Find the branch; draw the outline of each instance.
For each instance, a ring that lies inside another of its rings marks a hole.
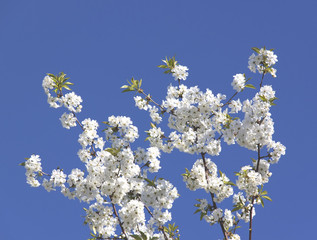
[[[159,226],[159,228],[158,229],[163,233],[164,237],[165,240],[168,240],[168,238],[164,230],[163,226]],[[149,214],[154,218],[153,214],[150,210],[146,205],[144,205]]]
[[[160,105],[153,100],[150,95],[146,95],[142,89],[139,89],[138,92],[143,94],[146,98],[146,100],[147,100],[153,103],[161,109],[161,111],[166,112],[166,109],[165,109]]]
[[[234,97],[238,94],[238,90],[237,92],[235,92],[233,96],[223,105],[221,106],[223,107],[229,104]]]
[[[208,178],[209,170],[207,168],[205,157],[205,153],[201,153],[202,159],[203,159],[205,174],[205,176],[206,180],[208,186],[209,184]],[[223,220],[220,220],[219,222],[224,236],[226,240],[228,240],[227,232],[226,231],[224,227],[224,223]],[[214,202],[214,198],[215,198],[213,193],[209,192],[211,196],[213,204],[213,208],[216,209],[217,209],[217,206],[215,200]]]
[[[263,71],[262,78],[261,77],[260,89],[262,86],[265,73],[265,71]]]
[[[121,228],[122,232],[125,236],[124,239],[128,240],[127,239],[127,235],[124,229],[123,224],[120,219],[115,206],[112,202],[111,204],[112,204],[114,214],[117,218],[119,222],[119,224]],[[110,196],[111,202],[112,200]]]
[[[252,217],[253,205],[255,200],[255,196],[252,196],[251,206],[250,211],[250,215],[249,230],[249,240],[252,240]],[[256,169],[255,171],[258,172],[260,163],[261,156],[260,155],[260,144],[257,144],[258,152],[258,157]]]

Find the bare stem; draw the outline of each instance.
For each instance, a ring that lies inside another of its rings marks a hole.
[[[145,92],[141,89],[139,90],[138,91],[138,92],[143,94],[146,98],[146,100],[148,100],[153,103],[161,109],[161,111],[165,111],[163,112],[167,111],[160,105],[154,101],[151,97],[151,96],[148,95],[144,93]]]
[[[265,73],[265,71],[263,71],[262,78],[261,77],[260,89],[262,86]]]
[[[238,94],[238,90],[237,92],[235,92],[233,96],[223,105],[221,106],[223,107],[229,104],[230,104],[231,100]]]

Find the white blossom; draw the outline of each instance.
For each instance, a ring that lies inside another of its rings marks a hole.
[[[64,105],[69,111],[79,113],[77,112],[81,112],[82,107],[81,102],[82,102],[82,98],[74,93],[75,92],[71,92],[66,94],[62,97],[62,103],[63,101]]]
[[[61,116],[60,120],[62,124],[63,127],[67,129],[70,129],[70,127],[75,127],[76,125],[76,121],[77,119],[75,118],[73,113],[68,113],[70,114],[65,113]]]
[[[233,82],[231,84],[234,90],[237,90],[235,91],[239,92],[244,89],[246,80],[244,74],[237,74],[233,76]]]
[[[272,174],[269,170],[270,164],[277,163],[286,150],[285,146],[273,140],[274,124],[270,111],[271,106],[276,97],[272,86],[265,85],[249,100],[232,99],[237,93],[225,103],[226,95],[209,90],[203,91],[196,86],[188,87],[183,84],[168,87],[166,96],[161,105],[152,102],[139,96],[134,97],[135,105],[140,109],[148,112],[152,122],[156,123],[147,131],[150,147],[133,150],[131,146],[139,136],[137,128],[128,116],[111,116],[105,121],[104,138],[98,135],[98,121],[88,118],[79,123],[75,114],[82,110],[82,99],[72,91],[62,96],[61,91],[55,98],[50,92],[54,87],[54,80],[47,75],[43,80],[42,86],[46,94],[50,106],[55,108],[66,107],[71,113],[64,113],[60,119],[63,127],[68,129],[78,124],[83,129],[78,138],[81,148],[77,154],[86,169],[73,168],[68,176],[61,168],[54,169],[50,175],[43,173],[39,155],[32,155],[25,163],[27,183],[34,187],[43,186],[48,192],[60,189],[61,193],[69,199],[77,199],[88,204],[90,208],[86,209],[85,222],[98,237],[106,239],[119,238],[118,233],[119,225],[125,229],[127,239],[142,231],[148,238],[156,237],[161,240],[167,239],[159,230],[173,218],[170,211],[175,200],[179,195],[177,189],[167,180],[160,178],[153,178],[152,173],[157,173],[161,168],[160,163],[161,151],[169,153],[175,148],[182,152],[201,155],[183,177],[186,187],[193,191],[203,189],[213,199],[200,199],[197,206],[203,218],[212,225],[220,222],[226,231],[234,226],[234,217],[232,211],[218,207],[223,200],[232,196],[235,207],[239,206],[236,217],[246,222],[250,221],[250,210],[255,217],[255,204],[259,204],[259,187],[268,182]],[[243,166],[237,175],[236,185],[240,191],[234,194],[232,183],[225,173],[219,171],[216,163],[206,156],[218,156],[222,148],[222,140],[228,144],[237,144],[260,154],[261,149],[261,158],[253,162],[253,166]],[[258,55],[252,54],[249,59],[249,70],[263,74],[268,72],[275,78],[277,70],[272,67],[277,61],[277,56],[270,50],[258,49]],[[186,80],[188,76],[188,67],[177,65],[170,70],[175,80]],[[231,85],[238,93],[243,90],[247,81],[244,74],[235,74]],[[168,114],[168,129],[158,126]],[[239,240],[240,236],[229,232],[227,237],[231,240]],[[266,147],[267,155],[262,153]],[[146,211],[152,211],[147,217]]]
[[[264,64],[266,64],[271,70],[270,72],[273,77],[276,77],[276,69],[272,68],[273,64],[274,66],[278,60],[277,61],[277,57],[272,50],[267,50],[263,48],[262,47],[259,51],[258,55],[256,55],[253,53],[249,58],[249,63],[248,61],[250,71],[254,72],[255,73],[257,71],[262,74],[265,69]]]
[[[188,68],[185,66],[180,65],[176,65],[175,67],[171,69],[172,74],[176,81],[177,80],[186,80],[186,79],[188,75]]]

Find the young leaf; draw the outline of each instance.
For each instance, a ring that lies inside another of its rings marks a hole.
[[[256,89],[255,86],[254,86],[251,84],[246,84],[245,87],[249,88]]]
[[[142,240],[142,238],[138,235],[130,235],[136,240]]]
[[[147,240],[147,236],[142,232],[140,231],[141,236],[143,240]]]
[[[252,50],[259,54],[260,53],[260,49],[256,47],[254,47],[250,49],[252,49]]]
[[[272,201],[272,199],[268,196],[263,196],[261,197],[270,201]]]
[[[94,226],[92,226],[93,233],[96,235],[96,230]]]

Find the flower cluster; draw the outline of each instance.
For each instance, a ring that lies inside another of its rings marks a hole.
[[[155,106],[150,105],[149,106],[148,101],[139,96],[134,96],[135,104],[140,110],[144,110],[149,111],[152,121],[156,123],[160,123],[162,121],[162,117],[160,116],[158,112],[160,110]]]
[[[194,191],[198,189],[203,189],[207,192],[213,193],[215,197],[214,200],[218,203],[222,202],[226,198],[230,197],[233,193],[233,189],[231,185],[226,184],[230,182],[229,178],[222,174],[218,177],[217,169],[217,165],[208,158],[204,159],[198,159],[194,164],[191,170],[184,174],[183,178],[186,183],[186,185],[190,190]]]
[[[69,111],[78,113],[81,112],[82,107],[81,103],[82,101],[81,97],[77,95],[73,92],[69,93],[66,94],[66,95],[62,97],[62,101],[64,104],[64,105]]]
[[[64,96],[60,93],[56,97],[52,97],[49,90],[53,89],[54,82],[50,76],[46,76],[43,81],[43,88],[48,96],[50,105],[54,107],[64,106],[71,112],[62,114],[61,120],[63,127],[68,128],[76,126],[76,121],[83,130],[78,140],[82,148],[78,152],[79,159],[85,164],[86,172],[77,168],[72,170],[69,175],[65,174],[62,169],[54,169],[48,178],[43,176],[40,156],[32,155],[24,164],[26,169],[27,183],[35,187],[42,185],[48,192],[60,188],[62,194],[69,199],[78,199],[91,205],[86,211],[85,222],[96,236],[104,239],[113,237],[130,238],[134,233],[145,234],[148,238],[155,237],[165,239],[161,227],[171,219],[171,213],[167,210],[172,208],[173,202],[178,196],[177,189],[165,179],[151,180],[147,178],[148,172],[155,173],[160,169],[160,151],[157,147],[139,148],[134,152],[131,148],[131,144],[139,137],[137,128],[133,124],[129,117],[121,116],[110,116],[104,123],[108,126],[104,129],[105,139],[98,134],[99,125],[97,121],[87,118],[80,123],[74,114],[81,111],[81,97],[76,95],[72,91]],[[121,227],[122,235],[117,235],[117,227]],[[110,142],[110,148],[104,148],[106,141]],[[37,178],[44,177],[42,184]],[[59,103],[55,106],[52,102]]]
[[[263,199],[271,200],[262,189],[264,184],[268,183],[272,174],[269,170],[270,164],[278,162],[281,156],[285,154],[285,146],[273,140],[274,124],[270,111],[276,99],[272,86],[262,84],[265,73],[269,73],[276,78],[276,70],[272,67],[277,61],[277,57],[272,50],[253,48],[257,55],[252,54],[249,59],[249,69],[253,72],[257,71],[262,74],[260,88],[253,98],[242,101],[233,97],[246,88],[256,88],[251,84],[246,84],[251,78],[247,79],[245,74],[240,73],[233,76],[232,86],[236,93],[225,103],[226,95],[220,93],[214,94],[208,89],[204,92],[197,87],[188,87],[182,84],[175,86],[170,85],[167,89],[167,95],[160,105],[156,104],[151,98],[143,99],[139,96],[134,97],[136,105],[139,109],[149,111],[153,107],[152,103],[158,106],[157,111],[161,110],[161,115],[168,113],[168,126],[171,132],[167,134],[159,125],[162,119],[155,121],[151,118],[157,125],[152,125],[148,132],[148,139],[152,147],[156,147],[169,154],[175,148],[182,152],[201,155],[203,159],[198,159],[194,164],[191,170],[187,170],[183,177],[187,187],[191,190],[203,189],[212,195],[212,205],[203,200],[198,206],[198,210],[207,222],[214,224],[218,221],[231,239],[239,239],[238,235],[228,231],[236,223],[230,210],[224,210],[214,207],[216,203],[220,203],[233,194],[232,184],[245,193],[246,198],[241,195],[234,195],[235,211],[240,210],[237,214],[238,218],[248,222],[255,216],[254,204],[263,204]],[[243,166],[237,175],[236,185],[230,181],[222,172],[218,177],[216,164],[204,155],[216,156],[220,155],[222,140],[229,145],[236,143],[241,146],[258,153],[258,159],[253,161],[253,166]],[[188,70],[179,65],[172,66],[176,59],[172,58],[168,60],[163,60],[167,66],[161,64],[159,68],[170,68],[175,80],[182,78],[174,74],[182,69],[184,74]],[[261,154],[265,148],[268,150],[266,156]]]
[[[133,150],[131,146],[139,136],[138,130],[128,116],[111,116],[105,121],[104,138],[98,134],[99,123],[89,118],[80,122],[75,114],[82,111],[82,98],[73,92],[63,95],[62,89],[72,85],[62,72],[57,76],[50,74],[44,78],[42,85],[47,96],[49,105],[55,108],[64,106],[69,112],[62,115],[60,119],[63,127],[68,129],[77,125],[83,130],[78,139],[81,147],[77,155],[85,165],[85,171],[76,168],[68,175],[58,168],[49,175],[43,174],[39,155],[32,155],[24,164],[26,169],[27,183],[34,187],[43,186],[48,192],[60,188],[62,194],[70,199],[77,199],[90,205],[86,212],[85,223],[91,228],[93,239],[145,239],[174,240],[178,239],[174,226],[164,227],[172,219],[170,210],[178,194],[177,190],[169,181],[160,178],[151,180],[148,176],[159,171],[161,151],[169,153],[176,149],[182,152],[200,155],[190,170],[186,169],[183,178],[187,188],[193,191],[203,189],[212,199],[200,199],[195,213],[200,213],[200,217],[211,225],[220,224],[225,240],[239,240],[240,236],[235,233],[240,219],[249,223],[249,229],[252,229],[252,220],[255,215],[255,204],[264,205],[264,199],[271,200],[263,188],[271,176],[270,165],[278,162],[286,149],[284,145],[273,140],[274,124],[270,111],[276,99],[272,86],[262,84],[266,72],[276,78],[276,71],[273,67],[277,61],[277,57],[272,50],[253,48],[256,53],[249,56],[249,69],[253,72],[259,72],[262,76],[259,90],[249,99],[242,100],[233,98],[246,88],[256,88],[251,84],[245,84],[251,79],[240,73],[233,76],[232,86],[235,92],[227,101],[226,95],[220,93],[214,94],[211,90],[201,91],[198,86],[190,87],[180,84],[180,80],[187,80],[188,68],[178,64],[174,57],[162,61],[166,64],[158,67],[166,69],[165,73],[171,73],[178,82],[178,86],[168,85],[166,98],[159,104],[154,101],[150,94],[146,95],[141,87],[142,80],[132,79],[129,85],[122,86],[125,92],[134,91],[147,97],[134,96],[135,105],[140,109],[148,112],[152,121],[151,128],[147,131],[150,147]],[[257,153],[251,165],[242,166],[236,173],[237,178],[234,184],[207,155],[214,157],[220,155],[222,142],[238,145]],[[223,201],[232,196],[234,205],[232,210],[223,209],[219,206]],[[168,115],[168,130],[159,126],[166,115]],[[40,176],[44,178],[41,184],[39,180]],[[57,93],[55,98],[51,91]],[[235,187],[239,193],[233,192]],[[118,228],[122,229],[119,235]]]
[[[233,89],[237,91],[238,92],[239,92],[244,89],[246,80],[244,74],[237,74],[233,76],[233,81],[231,85],[232,85]]]
[[[175,130],[166,137],[163,131],[158,127],[154,127],[149,130],[149,140],[152,146],[156,146],[166,152],[169,152],[176,148],[183,152],[194,153],[198,153],[205,152],[213,156],[218,155],[221,150],[220,140],[216,139],[215,137],[222,128],[222,124],[219,118],[226,118],[227,112],[220,109],[222,105],[221,101],[225,99],[225,96],[221,94],[214,95],[209,89],[204,93],[200,91],[198,87],[194,87],[188,88],[183,84],[178,87],[169,86],[166,98],[162,103],[162,108],[164,108],[166,112],[170,113],[168,125],[170,129]]]
[[[257,54],[257,55],[253,53],[249,58],[249,63],[248,61],[250,71],[254,72],[255,73],[257,71],[262,74],[263,72],[267,70],[274,77],[276,77],[276,69],[271,67],[276,64],[277,60],[277,57],[272,50],[267,50],[264,48],[259,49],[257,48],[253,48],[253,49]]]
[[[57,108],[61,107],[64,105],[69,111],[74,112],[81,112],[82,107],[81,102],[82,104],[82,100],[81,97],[77,95],[73,92],[67,93],[64,97],[61,92],[62,87],[67,87],[65,88],[70,89],[66,86],[72,84],[68,82],[65,83],[65,80],[58,80],[59,78],[58,77],[51,74],[49,74],[43,79],[42,86],[47,96],[47,100],[50,106],[50,107]],[[55,98],[51,93],[51,90],[54,89],[55,87],[55,92],[60,91],[57,95]],[[67,85],[62,85],[60,84],[63,83]],[[58,86],[57,88],[57,84],[62,86]],[[65,76],[65,74],[62,75]]]
[[[188,75],[188,68],[185,66],[180,65],[176,65],[175,67],[171,69],[172,75],[173,76],[175,80],[186,80],[186,79]]]
[[[242,107],[242,112],[244,112],[243,118],[238,118],[231,121],[229,126],[222,131],[224,139],[228,144],[232,144],[236,142],[241,146],[249,149],[254,151],[258,151],[258,146],[271,146],[273,141],[272,136],[274,132],[273,121],[271,117],[270,109],[272,105],[272,101],[276,99],[273,91],[271,86],[262,86],[260,90],[251,101],[247,100],[244,101]]]
[[[76,125],[76,123],[77,119],[75,118],[73,113],[63,113],[63,114],[60,119],[61,122],[63,127],[67,129],[70,129],[70,127],[75,127]]]
[[[250,209],[252,212],[252,219],[255,215],[255,208],[253,208],[251,203],[247,204],[247,201],[242,192],[238,192],[238,193],[233,195],[233,202],[235,205],[233,206],[238,206],[237,210],[238,209],[242,211],[241,212],[237,212],[236,216],[237,214],[238,219],[243,220],[246,222],[249,222],[250,220]]]
[[[25,167],[26,171],[27,183],[33,187],[37,187],[40,186],[40,182],[37,179],[38,176],[41,175],[42,169],[41,165],[41,161],[39,155],[31,155],[31,157],[27,159],[25,163],[23,164]]]
[[[43,79],[42,86],[47,96],[47,102],[49,103],[50,107],[57,108],[62,106],[63,104],[60,98],[58,97],[53,97],[53,96],[50,91],[50,90],[54,88],[54,83],[53,79],[49,76],[48,75]]]
[[[254,196],[258,194],[258,186],[259,186],[263,183],[262,180],[262,175],[258,172],[257,172],[250,166],[245,166],[241,168],[241,169],[238,176],[239,176],[238,180],[236,182],[237,187],[241,190],[243,190],[245,191],[248,198],[251,196]]]

